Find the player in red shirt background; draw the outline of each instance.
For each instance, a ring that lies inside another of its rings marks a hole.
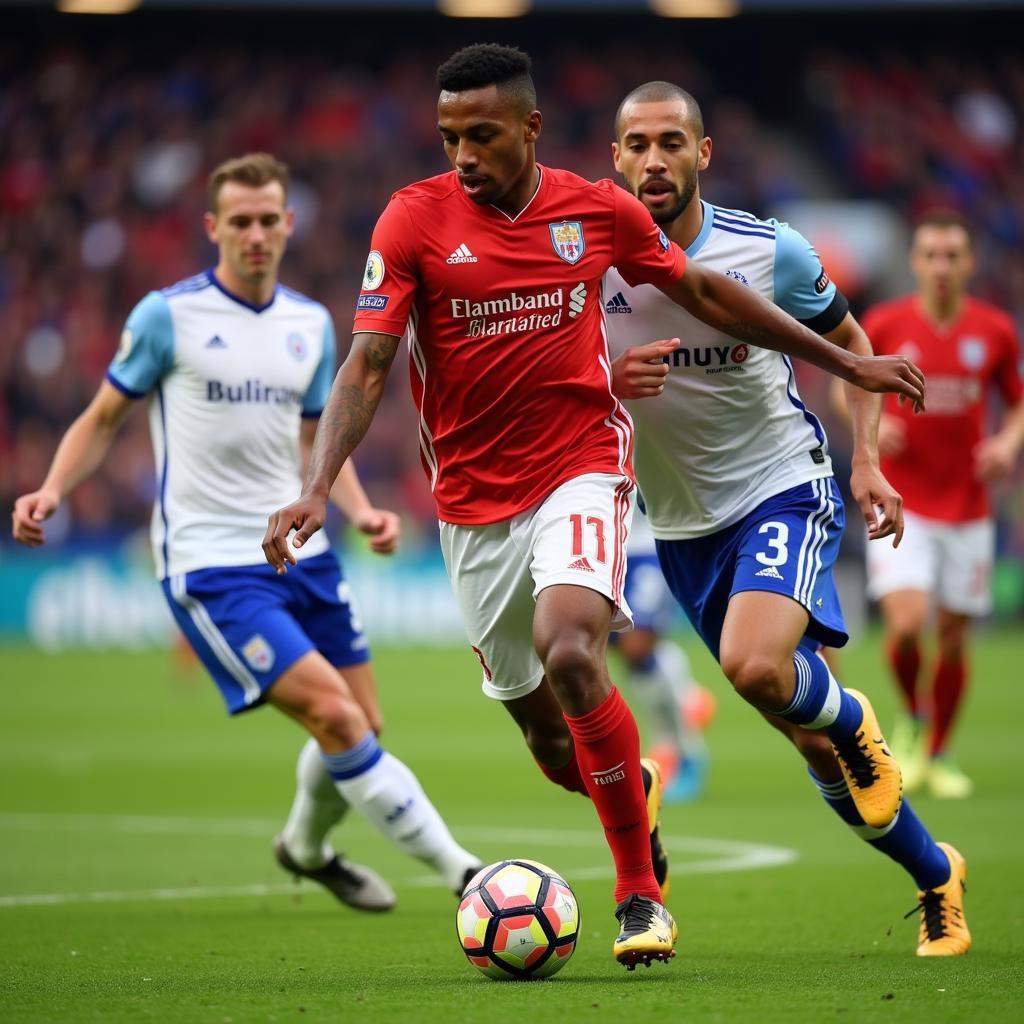
[[[893,750],[900,762],[907,792],[926,784],[935,797],[967,797],[973,788],[971,781],[947,755],[948,738],[963,698],[967,673],[966,649],[971,618],[990,611],[990,581],[995,535],[987,484],[1010,475],[1024,440],[1024,404],[1019,367],[1021,352],[1012,320],[1002,311],[966,293],[976,263],[969,226],[960,216],[940,211],[921,220],[914,231],[909,264],[918,286],[913,294],[871,308],[861,321],[877,353],[904,354],[924,370],[928,383],[928,409],[917,417],[886,397],[878,434],[882,473],[903,496],[906,530],[900,547],[870,544],[868,548],[869,594],[880,601],[889,663],[905,700],[907,715],[893,733]],[[921,639],[934,601],[937,650],[929,693],[921,692]],[[1000,429],[988,434],[990,399],[997,394],[1004,408]]]
[[[654,225],[643,204],[608,180],[595,183],[536,163],[535,145],[542,126],[527,55],[513,48],[479,44],[457,52],[439,70],[438,128],[452,171],[396,191],[375,229],[356,314],[353,342],[320,422],[302,497],[271,516],[262,548],[279,573],[295,560],[285,541],[293,528],[297,547],[322,526],[330,484],[369,426],[401,338],[408,339],[422,461],[438,506],[443,553],[470,640],[483,669],[483,692],[505,704],[546,777],[593,800],[615,863],[618,934],[612,954],[627,967],[672,958],[678,929],[664,903],[669,868],[656,833],[661,789],[655,763],[641,764],[636,720],[607,675],[608,632],[632,624],[622,592],[626,538],[633,509],[632,421],[612,392],[601,278],[613,263],[627,280],[654,284],[698,317],[747,342],[788,351],[871,391],[897,391],[919,407],[924,401],[924,381],[911,362],[902,356],[863,358],[827,342],[743,285],[695,265]],[[899,797],[899,770],[886,750],[860,774],[862,798]],[[849,728],[876,729],[858,707]],[[664,343],[665,354],[679,346],[676,339]]]

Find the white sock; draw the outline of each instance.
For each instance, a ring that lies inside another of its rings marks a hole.
[[[339,793],[324,764],[319,745],[310,737],[300,752],[296,767],[297,788],[289,816],[282,832],[284,843],[290,855],[300,866],[310,869],[322,866],[334,855],[334,850],[326,840],[327,835],[337,825],[348,809],[348,804]]]
[[[482,862],[458,844],[413,774],[402,762],[379,747],[373,733],[369,732],[357,746],[340,754],[324,755],[323,759],[339,792],[348,803],[362,812],[369,821],[403,851],[435,868],[452,890],[461,889],[466,870]]]
[[[706,752],[706,745],[702,735],[688,726],[682,715],[682,705],[686,695],[696,685],[686,653],[677,644],[667,641],[660,641],[652,654],[651,667],[644,671],[634,670],[630,675],[630,693],[644,706],[652,733],[660,742],[672,747],[681,758],[703,756]]]

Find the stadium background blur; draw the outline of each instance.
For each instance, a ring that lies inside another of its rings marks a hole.
[[[690,0],[690,9],[743,7],[728,19],[656,18],[644,0],[535,2],[527,18],[442,18],[431,3],[147,3],[122,18],[59,14],[52,3],[6,4],[0,52],[0,506],[38,485],[62,431],[90,400],[113,352],[125,315],[144,294],[211,265],[214,255],[201,230],[206,174],[223,158],[256,149],[270,150],[292,166],[297,228],[282,269],[282,281],[326,303],[335,317],[342,356],[372,226],[394,188],[447,169],[436,131],[434,69],[457,45],[484,40],[514,43],[531,52],[545,123],[539,158],[593,178],[613,176],[609,153],[612,114],[622,94],[641,81],[663,77],[689,89],[700,99],[715,150],[701,190],[710,201],[788,220],[812,239],[855,311],[912,287],[906,271],[907,228],[917,214],[936,205],[961,209],[976,226],[981,267],[972,291],[1007,309],[1024,330],[1024,69],[1019,42],[1024,24],[1018,3],[851,3],[804,0]],[[149,569],[147,531],[154,484],[145,417],[137,412],[126,425],[101,471],[78,489],[50,526],[48,550],[27,554],[0,540],[0,639],[28,640],[42,648],[137,647],[167,642],[173,628]],[[345,558],[374,640],[460,642],[462,635],[436,551],[433,506],[419,463],[412,406],[401,359],[389,383],[389,394],[356,461],[375,502],[401,511],[407,528],[403,556],[385,567],[352,545]],[[1024,615],[1024,500],[1019,477],[1000,489],[997,616]],[[845,541],[847,597],[856,617],[862,538],[854,528]],[[826,383],[814,370],[800,378],[807,403],[827,417]],[[834,421],[829,434],[843,479],[847,443]]]

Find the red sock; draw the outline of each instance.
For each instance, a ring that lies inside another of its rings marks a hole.
[[[538,760],[536,763],[542,772],[549,780],[567,790],[589,796],[574,752],[574,754],[567,764],[559,768],[553,768],[544,764]]]
[[[574,739],[579,770],[603,826],[616,868],[615,900],[618,904],[633,892],[662,903],[660,889],[653,874],[646,802],[640,765],[640,747],[638,730],[633,714],[615,687],[597,708],[579,717],[564,716]]]
[[[953,661],[939,661],[936,667],[933,685],[933,727],[930,753],[934,756],[943,752],[947,738],[960,706],[965,687],[966,677],[966,667],[965,660],[961,658]]]
[[[918,716],[920,712],[917,690],[917,684],[921,663],[920,649],[916,641],[912,641],[907,647],[897,642],[889,643],[888,656],[891,667],[906,701],[907,706],[911,714]]]

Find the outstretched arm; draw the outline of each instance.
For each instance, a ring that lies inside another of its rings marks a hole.
[[[330,501],[341,510],[351,523],[360,531],[370,537],[370,547],[377,554],[393,554],[398,546],[401,529],[400,519],[397,514],[389,510],[375,507],[371,502],[362,485],[353,460],[350,458],[343,464],[330,493]],[[307,470],[317,424],[315,420],[305,419],[302,423],[301,445],[303,457],[303,476]]]
[[[135,403],[105,380],[90,404],[68,429],[60,442],[44,482],[37,491],[17,498],[12,514],[12,534],[15,540],[29,547],[40,546],[46,541],[42,523],[54,513],[63,499],[101,464],[117,432]]]
[[[925,392],[924,377],[914,364],[903,356],[867,357],[855,355],[824,339],[751,289],[723,275],[703,267],[691,260],[681,278],[663,289],[666,294],[693,315],[724,333],[754,345],[779,351],[806,361],[867,391],[876,392],[894,392],[912,401],[917,409],[923,409]]]
[[[294,545],[298,548],[324,524],[328,496],[343,465],[366,433],[383,393],[383,388],[400,340],[395,335],[362,332],[355,334],[349,355],[339,370],[316,431],[302,494],[298,500],[270,515],[262,546],[266,559],[281,574],[288,563],[295,564],[295,557],[288,548],[287,539],[292,529],[296,530]]]

